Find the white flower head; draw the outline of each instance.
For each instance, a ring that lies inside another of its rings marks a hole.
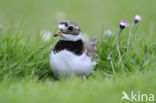
[[[143,18],[139,15],[136,15],[134,19],[134,23],[136,24],[140,22],[142,19]]]
[[[89,37],[87,33],[83,33],[81,34],[82,36],[82,40],[87,42],[88,40],[89,42]]]
[[[108,29],[104,31],[104,35],[108,36],[112,36],[113,32],[110,30]]]
[[[53,47],[53,45],[49,45],[51,46],[48,48],[52,49]]]
[[[122,19],[120,23],[120,29],[123,29],[127,26],[129,26],[127,21]]]
[[[66,14],[62,12],[57,12],[56,15],[56,20],[60,22],[61,21],[65,20],[66,18]]]
[[[47,41],[49,41],[52,35],[52,33],[50,31],[46,30],[42,30],[40,33],[42,40]]]
[[[4,28],[3,27],[2,23],[1,25],[0,23],[0,29]]]

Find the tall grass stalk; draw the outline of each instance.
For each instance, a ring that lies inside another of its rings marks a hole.
[[[129,48],[130,50],[130,42],[132,34],[133,29],[135,25],[133,22],[129,30],[129,34],[127,46],[127,52],[128,50]]]
[[[117,49],[119,57],[119,59],[121,64],[122,72],[125,72],[124,68],[124,64],[123,63],[121,54],[119,44],[119,40],[122,30],[121,28],[117,37]]]

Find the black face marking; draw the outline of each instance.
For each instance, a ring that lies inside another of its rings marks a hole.
[[[62,22],[59,24],[64,24],[67,28],[68,24],[67,22],[66,22]]]
[[[68,29],[69,30],[73,30],[73,26],[69,26]]]
[[[69,41],[59,40],[59,42],[55,45],[54,50],[53,48],[54,53],[59,52],[62,50],[67,50],[72,52],[77,55],[81,55],[83,53],[84,49],[83,41],[81,40],[73,41]]]
[[[67,28],[68,24],[66,21],[64,24]]]

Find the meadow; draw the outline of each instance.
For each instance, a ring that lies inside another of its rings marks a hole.
[[[154,94],[156,97],[156,84],[155,80],[156,76],[156,21],[156,0],[76,0],[78,1],[70,0],[11,0],[0,0],[0,103],[41,103],[45,102],[64,103],[81,103],[79,102],[88,103],[127,103],[131,102],[127,100],[121,101],[122,93],[124,90],[129,96],[131,91],[149,94]],[[86,81],[74,76],[67,80],[54,80],[52,71],[50,68],[49,59],[49,55],[54,46],[59,39],[59,37],[55,38],[51,35],[57,33],[57,24],[63,20],[72,20],[79,24],[80,27],[85,39],[90,40],[93,36],[97,36],[99,43],[97,46],[97,50],[101,60],[97,64],[93,73],[88,77]],[[116,47],[116,40],[119,30],[119,24],[121,19],[125,19],[131,25],[136,13],[143,17],[142,21],[135,26],[132,34],[130,48],[127,52],[126,48],[128,40],[129,30],[130,26],[125,28],[121,35],[119,43],[124,65],[125,65],[125,74],[122,71]],[[48,34],[45,37],[44,34]],[[114,72],[112,71],[114,66]]]

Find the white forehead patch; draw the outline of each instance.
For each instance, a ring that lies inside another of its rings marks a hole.
[[[75,26],[76,29],[79,29],[79,26]]]
[[[66,26],[63,24],[59,24],[58,27],[60,29],[66,30]]]

